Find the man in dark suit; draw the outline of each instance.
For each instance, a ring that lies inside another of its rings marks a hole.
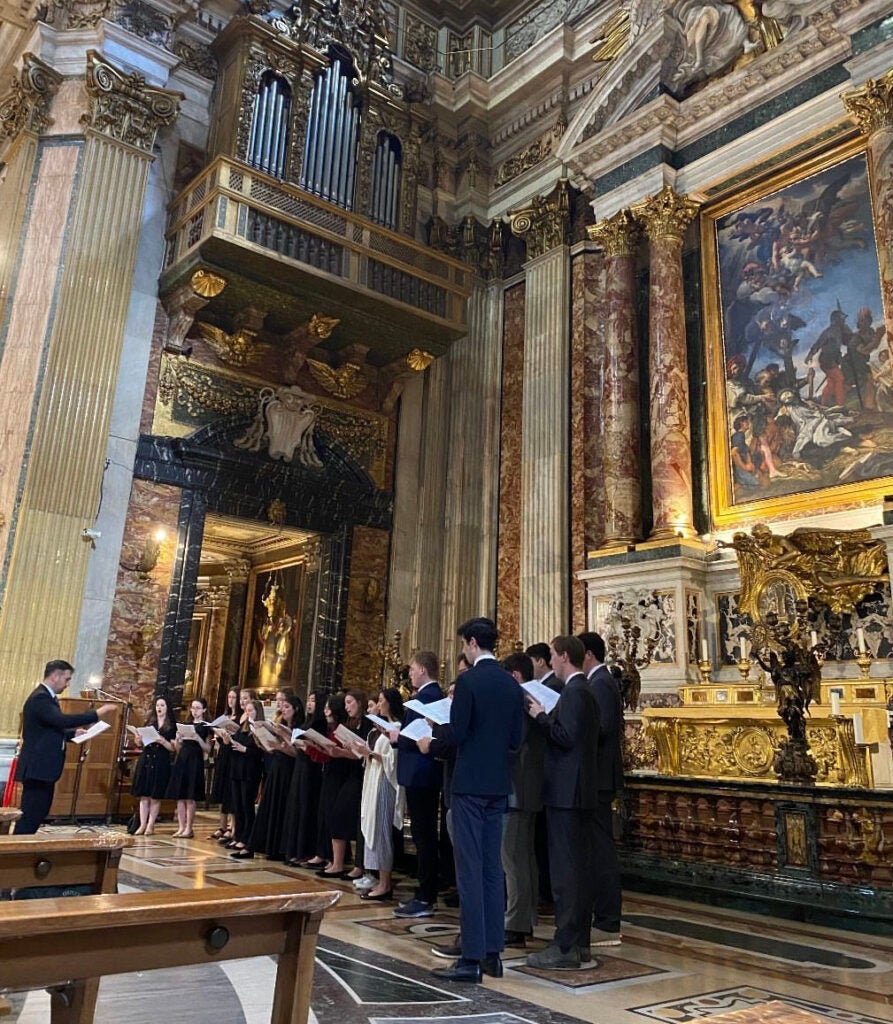
[[[67,661],[55,660],[46,664],[43,682],[30,694],[23,707],[22,746],[17,761],[16,780],[22,782],[21,819],[16,823],[15,834],[34,834],[45,820],[52,804],[55,785],[62,773],[65,757],[64,743],[78,728],[96,723],[98,717],[114,713],[115,704],[105,704],[97,709],[78,714],[64,714],[59,707],[58,696],[69,684],[74,669]]]
[[[598,706],[599,722],[597,769],[597,785],[598,795],[594,821],[593,880],[595,889],[594,900],[592,945],[599,946],[619,945],[621,941],[621,921],[622,899],[619,861],[614,840],[612,805],[616,792],[622,788],[624,777],[621,740],[623,725],[622,698],[618,680],[604,664],[606,648],[603,638],[595,632],[585,632],[577,635],[584,647],[583,669]]]
[[[420,918],[433,916],[438,891],[440,874],[438,821],[443,775],[442,763],[430,754],[422,752],[416,742],[397,736],[397,781],[405,790],[407,810],[410,818],[413,839],[417,854],[417,889],[414,897],[396,908],[394,916],[404,918]],[[427,704],[443,699],[443,694],[436,681],[438,667],[437,656],[432,651],[420,651],[413,656],[409,671],[414,698]],[[402,723],[403,727],[421,716],[412,710],[406,709]]]
[[[482,971],[496,977],[502,977],[501,951],[504,947],[505,882],[500,857],[502,822],[511,788],[511,761],[522,740],[523,700],[520,686],[497,662],[492,652],[497,639],[496,625],[488,618],[473,618],[459,628],[465,656],[473,667],[457,678],[450,719],[456,750],[451,799],[451,814],[460,905],[461,956],[451,968],[434,970],[436,976],[453,981],[480,982]]]
[[[537,815],[542,811],[542,793],[545,738],[529,717],[525,717],[522,742],[512,767],[512,791],[504,821],[502,845],[502,862],[505,873],[507,902],[505,921],[505,945],[524,947],[537,922],[539,875],[535,845],[535,828]],[[530,657],[522,653],[513,653],[502,664],[520,685],[533,679],[533,665]]]
[[[564,684],[559,701],[550,714],[534,700],[529,703],[528,712],[546,738],[543,796],[547,817],[549,853],[557,929],[552,943],[544,950],[527,956],[528,965],[545,969],[577,969],[583,961],[590,961],[590,926],[593,897],[590,870],[594,811],[597,803],[597,757],[598,713],[597,704],[581,669],[584,655],[583,644],[575,636],[558,636],[552,642],[552,668]]]
[[[539,642],[529,646],[524,653],[530,657],[533,665],[533,679],[560,693],[564,685],[563,681],[558,678],[551,667],[551,650],[549,644],[543,642]]]

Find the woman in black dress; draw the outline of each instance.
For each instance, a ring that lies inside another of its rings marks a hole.
[[[194,738],[178,734],[176,742],[177,754],[166,796],[177,801],[178,830],[172,835],[176,838],[193,838],[193,825],[196,808],[196,801],[205,799],[205,757],[210,749],[211,728],[204,720],[208,702],[201,696],[191,702],[190,708],[195,734]]]
[[[243,710],[239,723],[239,732],[233,736],[231,743],[233,754],[231,776],[231,787],[234,811],[234,836],[226,845],[235,851],[245,849],[255,821],[255,806],[263,770],[263,752],[256,743],[250,728],[252,721],[264,721],[264,707],[252,690],[243,690],[239,696]]]
[[[176,724],[166,698],[159,695],[155,700],[153,715],[147,718],[145,726],[154,727],[162,739],[144,745],[138,735],[135,742],[143,748],[134,770],[131,791],[132,795],[139,798],[139,826],[135,835],[152,835],[159,813],[162,799],[165,795],[170,780],[172,756],[176,734]]]
[[[207,838],[214,840],[232,839],[232,817],[233,811],[230,778],[232,757],[231,734],[223,729],[216,730],[216,748],[212,794],[212,802],[220,805],[220,820],[218,829]],[[225,715],[231,720],[237,722],[240,714],[239,691],[237,687],[228,689]]]
[[[296,752],[295,766],[286,805],[283,852],[287,863],[291,866],[305,866],[302,862],[312,861],[318,848],[320,795],[323,763],[328,760],[327,756],[311,745],[299,740],[295,742]],[[327,727],[324,710],[326,698],[325,690],[310,692],[307,699],[306,714],[301,726],[304,730],[312,729],[326,736]],[[323,867],[327,860],[320,857],[315,866]]]
[[[235,859],[252,859],[255,853],[262,853],[270,860],[279,861],[284,860],[283,848],[285,816],[285,810],[295,764],[296,751],[291,742],[281,738],[277,748],[270,755],[270,766],[264,785],[253,828],[245,849],[237,851],[231,855]],[[304,716],[303,706],[297,695],[284,695],[277,697],[278,713],[278,724],[290,730],[294,729]]]
[[[356,839],[363,779],[363,759],[341,745],[329,752],[332,758],[324,765],[321,803],[325,809],[328,831],[332,846],[332,861],[316,873],[321,878],[346,878],[345,860],[348,843]],[[371,728],[370,724],[363,716],[365,701],[359,703],[353,695],[339,693],[330,695],[326,707],[326,715],[329,726],[329,738],[336,742],[333,736],[338,725],[343,725],[365,740]],[[351,702],[351,714],[346,707],[346,699]]]

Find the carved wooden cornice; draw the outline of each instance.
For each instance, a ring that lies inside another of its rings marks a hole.
[[[81,123],[96,132],[150,154],[158,128],[172,124],[177,117],[183,93],[149,86],[142,75],[135,73],[124,73],[107,62],[99,52],[90,49],[87,54],[86,85],[90,101],[90,112],[82,117]]]
[[[24,54],[21,75],[13,78],[10,91],[0,102],[0,137],[14,137],[24,129],[37,133],[44,131],[52,122],[49,111],[52,100],[62,79],[61,74],[29,52]]]
[[[570,221],[570,194],[567,179],[561,179],[550,197],[535,196],[529,206],[509,213],[510,225],[513,234],[526,242],[528,259],[533,259],[557,247],[567,244],[569,235]]]
[[[681,239],[690,223],[698,213],[699,205],[686,197],[678,195],[668,184],[659,193],[632,207],[632,212],[642,225],[650,239],[670,237]]]
[[[600,223],[588,226],[586,230],[589,238],[599,246],[607,257],[621,257],[634,255],[641,235],[641,226],[629,209],[623,209]]]
[[[856,119],[862,132],[869,137],[879,130],[893,128],[893,69],[877,79],[868,79],[863,87],[843,94],[841,98],[850,114]]]

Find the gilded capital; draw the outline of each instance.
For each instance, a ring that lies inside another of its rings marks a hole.
[[[157,128],[171,124],[179,113],[179,105],[183,97],[181,93],[149,86],[143,76],[137,73],[125,73],[112,66],[95,49],[87,52],[86,86],[90,99],[90,112],[82,117],[81,123],[96,132],[149,153],[152,149]]]
[[[632,212],[642,224],[649,238],[672,237],[681,238],[698,211],[698,204],[684,196],[678,195],[669,185],[665,185],[659,193],[637,204],[632,208]]]
[[[532,259],[562,245],[567,244],[570,224],[570,198],[567,180],[562,179],[550,197],[535,196],[529,206],[509,213],[510,225],[513,234],[524,239],[526,243],[528,259]]]
[[[868,79],[863,87],[843,94],[841,98],[850,114],[856,119],[862,132],[869,137],[881,129],[893,127],[893,69],[877,79]]]
[[[13,137],[24,129],[37,133],[45,130],[52,122],[49,111],[52,100],[62,79],[60,74],[30,52],[23,55],[22,69],[20,75],[12,79],[10,91],[0,101],[0,136]]]
[[[635,253],[642,229],[630,210],[623,209],[598,224],[587,227],[587,233],[590,239],[598,245],[607,257],[617,257],[630,256]]]

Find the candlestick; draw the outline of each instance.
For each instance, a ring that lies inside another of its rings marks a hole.
[[[838,718],[841,714],[841,700],[840,693],[832,689],[830,696],[831,702],[831,715]]]
[[[862,712],[855,712],[853,716],[854,740],[857,745],[865,745],[865,738],[864,734]]]
[[[750,643],[746,637],[741,637],[740,642],[741,660],[747,660],[750,650]]]

